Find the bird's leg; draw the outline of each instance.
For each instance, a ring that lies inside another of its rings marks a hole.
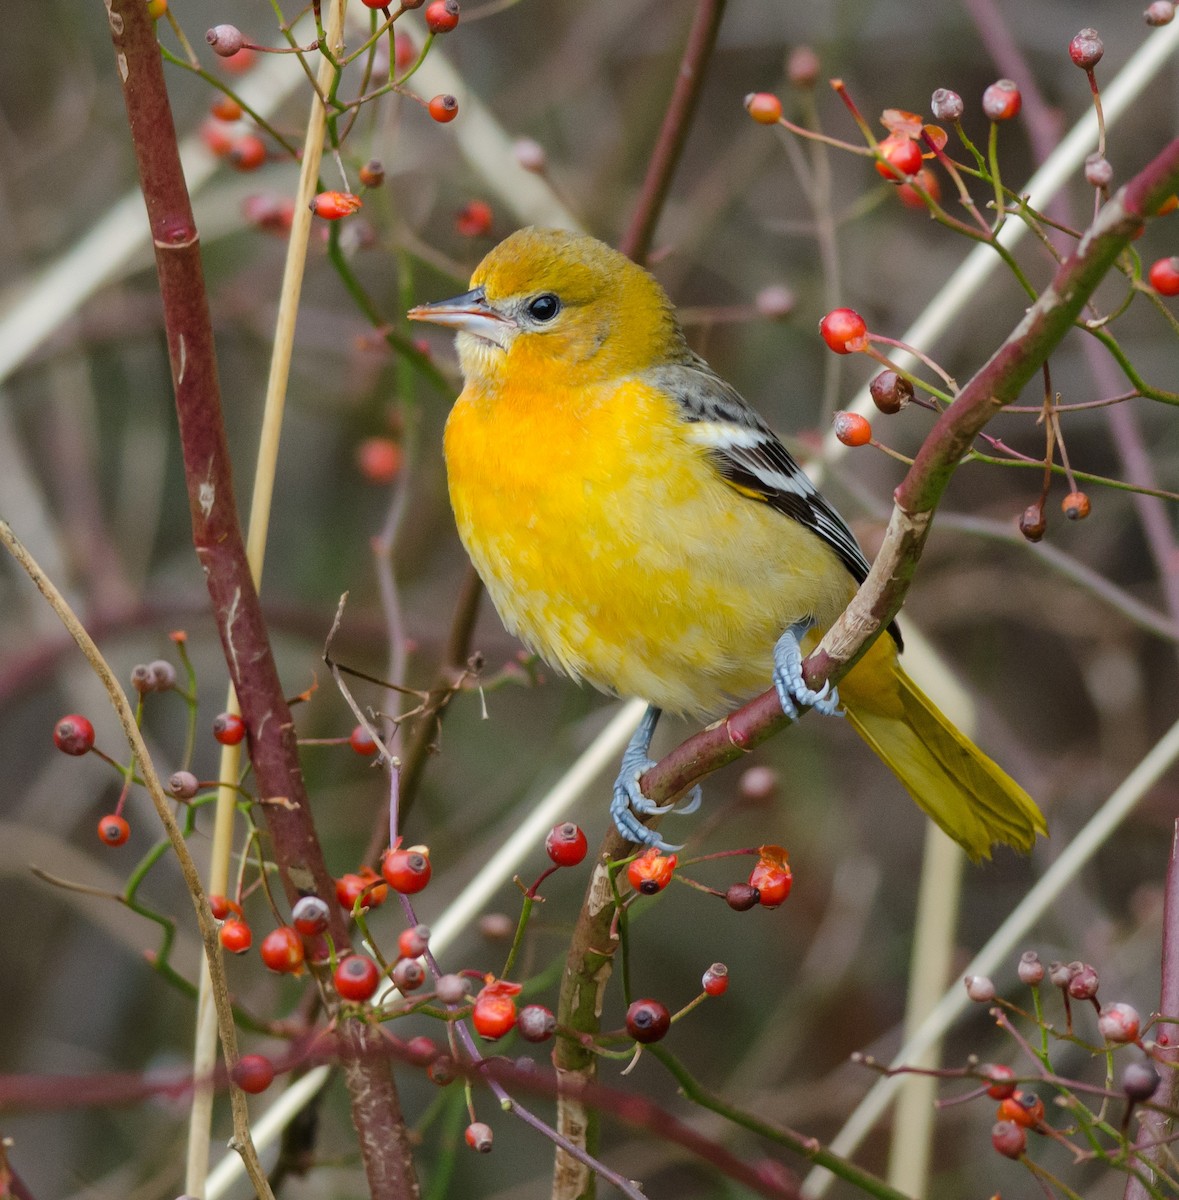
[[[657,805],[643,794],[639,785],[640,777],[656,763],[649,756],[650,743],[661,713],[660,708],[649,706],[624,751],[620,773],[614,785],[611,807],[611,815],[619,832],[629,841],[670,851],[681,848],[662,841],[655,832],[642,825],[638,817],[661,814],[671,811],[682,813],[694,812],[701,802],[702,794],[699,786],[694,787],[680,804]]]
[[[797,719],[799,705],[812,707],[825,715],[836,715],[839,701],[837,690],[826,681],[818,692],[808,687],[803,676],[800,641],[813,623],[804,619],[786,630],[775,645],[773,655],[773,681],[783,712],[792,719]]]

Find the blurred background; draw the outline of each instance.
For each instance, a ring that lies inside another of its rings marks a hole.
[[[891,0],[732,0],[652,254],[653,267],[685,314],[692,342],[804,456],[871,373],[871,363],[828,355],[815,333],[819,317],[837,302],[858,308],[873,330],[900,337],[971,247],[902,202],[865,159],[804,147],[744,114],[746,92],[776,91],[795,120],[815,109],[826,133],[860,141],[826,78],[840,76],[871,123],[888,107],[927,113],[932,90],[950,86],[966,99],[965,131],[984,146],[983,88],[1020,66],[1040,93],[999,136],[1004,181],[1017,189],[1090,103],[1088,83],[1066,54],[1073,33],[1095,25],[1107,47],[1097,77],[1107,82],[1149,35],[1137,3],[982,0],[918,8]],[[33,319],[47,331],[5,362],[0,394],[0,510],[67,595],[124,679],[136,663],[174,655],[168,632],[186,630],[202,698],[194,771],[212,779],[218,754],[208,726],[224,702],[226,676],[190,536],[160,309],[103,3],[8,1],[0,56],[0,354]],[[887,1058],[898,1047],[925,827],[899,785],[839,722],[806,721],[708,782],[702,813],[673,827],[689,855],[773,841],[789,848],[797,882],[782,909],[738,914],[706,895],[675,886],[631,923],[634,987],[678,1008],[714,959],[729,963],[731,990],[675,1029],[667,1043],[707,1087],[770,1120],[829,1139],[874,1080],[847,1057],[860,1048]],[[970,464],[954,480],[905,609],[979,705],[979,741],[1040,800],[1053,834],[1031,854],[967,869],[958,937],[963,964],[1176,717],[1174,508],[1142,508],[1129,493],[1091,486],[1092,516],[1066,523],[1054,482],[1044,544],[1077,566],[1068,576],[1019,538],[1017,517],[1038,495],[1040,472]],[[616,241],[630,218],[693,15],[687,0],[472,0],[436,48],[458,75],[459,119],[436,125],[416,102],[389,97],[362,110],[342,156],[352,186],[360,163],[379,158],[387,176],[342,234],[348,260],[385,322],[403,330],[407,305],[458,293],[482,255],[517,225],[515,138],[542,146],[552,191],[593,234]],[[108,765],[55,752],[52,725],[65,712],[89,714],[108,754],[124,753],[100,688],[32,586],[0,561],[0,747],[1,1069],[42,1075],[182,1069],[191,1044],[192,1001],[150,968],[159,929],[110,900],[51,887],[29,868],[117,892],[158,837],[147,797],[131,792],[129,843],[110,850],[94,834],[120,787]],[[392,353],[353,302],[315,237],[298,332],[263,592],[288,695],[320,685],[296,716],[305,737],[346,737],[354,722],[319,659],[340,594],[351,594],[338,652],[350,665],[381,675],[390,654],[371,547],[398,495],[404,508],[392,563],[409,640],[409,686],[434,683],[466,565],[449,513],[439,447],[458,373],[449,339],[428,329],[426,348],[450,385],[441,389]],[[406,834],[432,847],[436,878],[420,909],[429,922],[614,712],[614,702],[544,672],[536,685],[517,680],[453,701]],[[187,70],[168,68],[177,130],[188,139],[241,508],[248,500],[285,239],[258,226],[259,205],[293,193],[297,167],[275,147],[257,170],[237,171],[199,148],[214,91]],[[1045,959],[1086,959],[1100,970],[1102,998],[1158,1005],[1161,890],[1178,798],[1173,775],[1156,787],[1025,942]],[[35,1196],[156,1197],[181,1191],[185,1106],[156,1102],[0,1115],[14,1162]],[[461,1151],[462,1099],[404,1071],[405,1111],[422,1130],[422,1180],[440,1196],[547,1196],[549,1146],[478,1099],[498,1141],[489,1157]],[[1141,401],[1068,415],[1063,429],[1075,468],[1123,479],[1137,447],[1161,489],[1179,486],[1179,428],[1168,406]],[[355,871],[383,803],[383,778],[345,747],[308,747],[304,765],[331,870]],[[296,61],[268,57],[258,78],[229,76],[204,44],[207,27],[228,20],[261,43],[276,39],[274,9],[260,0],[171,0],[173,13],[209,70],[274,102],[274,124],[298,143],[309,99]],[[985,1099],[938,1113],[931,1197],[1041,1196],[1039,1184],[990,1149],[993,1104]],[[604,1157],[658,1197],[746,1195],[679,1150],[606,1121]],[[1001,271],[930,351],[957,380],[967,379],[1018,321],[1027,299]],[[824,487],[873,553],[901,465],[867,447],[835,464]],[[1115,183],[1130,177],[1175,135],[1178,94],[1172,64],[1108,134]],[[551,1006],[589,865],[549,881],[523,967]],[[292,1198],[364,1193],[342,1087],[332,1086],[321,1109],[320,1168],[283,1186]],[[1179,389],[1179,359],[1165,321],[1140,296],[1114,329],[1129,359],[1157,387]],[[793,1160],[691,1108],[649,1057],[625,1081],[606,1063],[602,1081],[643,1091],[749,1159]],[[1052,360],[1052,384],[1066,404],[1102,399],[1128,387],[1073,336]],[[195,980],[197,939],[181,881],[166,857],[143,883],[143,899],[180,925],[171,963]],[[294,1009],[304,985],[268,975],[254,956],[228,963],[232,988],[248,1010],[276,1018]],[[144,726],[165,777],[183,756],[185,705],[167,695],[149,698]],[[1021,1062],[983,1008],[957,1024],[945,1057]],[[1120,1196],[1124,1177],[1037,1144],[1033,1152],[1087,1198]],[[496,677],[520,652],[485,604],[472,643]],[[498,971],[507,947],[472,927],[443,965]],[[881,441],[911,453],[929,428],[931,415],[913,406],[874,425]],[[1034,416],[1003,415],[989,431],[1029,456],[1044,453]],[[368,438],[393,439],[402,455],[393,481],[376,482],[357,456]],[[1179,250],[1175,219],[1153,223],[1136,247],[1146,264]],[[1083,226],[1094,200],[1079,171],[1054,216]],[[595,845],[606,826],[607,780],[574,812]],[[813,94],[789,85],[786,61],[807,46],[820,64]],[[141,239],[91,289],[83,279],[126,228]],[[462,124],[482,105],[504,139],[472,146]],[[1038,286],[1048,279],[1047,257],[1028,240],[1018,257]],[[889,1132],[882,1127],[861,1151],[865,1166],[884,1170]],[[1100,1083],[1101,1068],[1076,1049],[1056,1065]],[[724,859],[694,873],[721,890],[737,877]],[[516,917],[520,894],[507,882],[489,909]],[[1020,1005],[1014,954],[996,983]],[[625,1005],[613,986],[603,1024],[617,1027]],[[768,789],[742,775],[752,764],[774,772]],[[191,840],[199,859],[208,853],[205,817]],[[395,937],[397,916],[384,910],[373,928]],[[528,882],[547,862],[539,846],[522,873]],[[247,1033],[246,1050],[279,1045]],[[328,158],[325,185],[343,185]]]

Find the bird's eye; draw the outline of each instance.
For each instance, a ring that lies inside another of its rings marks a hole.
[[[544,293],[531,300],[527,306],[527,311],[532,318],[539,322],[548,322],[555,318],[560,310],[560,302],[557,296],[551,293]]]

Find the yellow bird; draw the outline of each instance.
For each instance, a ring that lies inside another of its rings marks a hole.
[[[636,843],[666,845],[638,819],[661,810],[638,787],[660,711],[708,718],[774,685],[786,714],[796,716],[800,705],[835,713],[840,698],[834,690],[811,691],[802,679],[800,638],[821,632],[838,616],[870,568],[853,535],[757,413],[688,346],[669,298],[649,272],[585,234],[530,228],[511,235],[485,256],[463,296],[414,308],[408,316],[454,328],[465,385],[446,423],[445,449],[450,495],[460,536],[506,628],[553,666],[608,693],[645,699],[650,708],[625,753],[611,808],[619,832]],[[906,675],[898,662],[900,636],[894,625],[844,678],[841,688],[845,716],[929,815],[976,860],[998,841],[1026,851],[1046,826],[1032,798],[948,721]],[[698,791],[677,811],[690,811],[699,801]]]

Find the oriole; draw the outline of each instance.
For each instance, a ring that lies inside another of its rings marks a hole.
[[[772,678],[787,715],[800,704],[834,712],[837,693],[809,691],[802,677],[800,638],[827,628],[868,572],[868,563],[844,520],[820,495],[766,424],[688,345],[666,293],[647,271],[588,235],[525,228],[498,244],[476,269],[466,295],[412,309],[409,317],[454,327],[465,385],[447,420],[444,443],[450,495],[460,536],[506,627],[551,665],[608,693],[644,699],[650,706],[624,757],[611,811],[621,833],[634,842],[665,845],[637,819],[659,810],[638,788],[660,710],[706,718],[763,690]],[[900,638],[894,625],[845,677],[840,688],[846,717],[928,814],[976,860],[999,841],[1026,851],[1046,826],[1031,798],[947,720],[905,674],[898,661]]]

